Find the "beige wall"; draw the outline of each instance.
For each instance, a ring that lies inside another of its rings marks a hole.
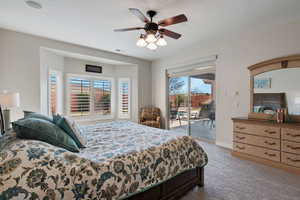
[[[179,49],[179,53],[167,58],[154,62],[152,66],[152,82],[153,104],[161,108],[163,112],[163,117],[166,117],[166,88],[165,69],[179,64],[198,62],[201,57],[206,57],[212,55],[218,54],[219,57],[216,63],[216,107],[217,111],[216,116],[216,126],[217,130],[216,143],[223,146],[232,148],[232,124],[231,117],[238,116],[247,116],[249,109],[250,98],[249,94],[249,73],[247,67],[258,62],[276,57],[300,53],[300,23],[289,23],[291,24],[280,25],[273,27],[269,27],[265,25],[260,27],[249,27],[249,29],[239,33],[235,33],[229,36],[209,41],[204,41],[199,45],[185,50]]]
[[[128,63],[134,64],[138,66],[138,106],[140,107],[150,105],[152,100],[151,87],[151,67],[151,63],[147,61],[135,58],[109,52],[94,49],[57,41],[52,40],[7,30],[3,29],[0,29],[0,91],[7,90],[20,92],[21,106],[16,112],[13,112],[13,119],[19,118],[21,110],[30,110],[38,112],[41,112],[40,75],[40,67],[41,61],[40,52],[40,48],[49,48],[68,52],[113,60]]]

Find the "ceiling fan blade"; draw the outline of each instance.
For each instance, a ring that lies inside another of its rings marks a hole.
[[[187,21],[187,17],[183,14],[176,16],[163,20],[159,21],[158,23],[159,25],[164,27],[167,26],[180,23],[185,22]]]
[[[182,35],[175,32],[165,29],[160,29],[159,32],[166,36],[170,37],[174,39],[179,39],[181,36]]]
[[[134,27],[132,28],[128,28],[118,29],[114,29],[115,32],[121,32],[130,31],[144,29],[143,27]]]
[[[141,21],[146,23],[151,22],[149,20],[139,9],[135,8],[129,8],[129,11],[134,15],[138,17]]]

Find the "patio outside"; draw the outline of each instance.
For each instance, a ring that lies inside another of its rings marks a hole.
[[[188,131],[189,127],[191,136],[205,139],[213,141],[215,140],[215,113],[213,87],[214,89],[214,80],[209,79],[202,79],[203,75],[202,77],[190,77],[190,83],[191,87],[190,92],[190,96],[188,96],[187,91],[187,85],[188,77],[171,78],[170,81],[169,102],[170,110],[170,118],[169,125],[171,130],[175,133],[181,135],[188,135]],[[188,117],[189,112],[188,101],[190,98],[190,116]],[[207,76],[203,77],[207,78]]]

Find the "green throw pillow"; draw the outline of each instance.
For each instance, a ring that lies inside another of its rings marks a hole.
[[[60,119],[62,119],[62,118],[59,114],[55,114],[54,116],[53,114],[53,123],[57,124]]]
[[[28,117],[29,114],[32,114],[36,112],[30,111],[25,111],[24,109],[23,114],[24,112],[24,118]]]
[[[51,122],[42,119],[32,118],[28,118],[20,120],[13,122],[13,128],[15,132],[16,132],[18,137],[25,139],[31,139],[38,140],[57,146],[73,152],[79,152],[78,146],[76,144],[72,138],[66,133],[61,129]]]
[[[85,141],[83,137],[79,128],[74,121],[70,119],[65,117],[60,117],[59,115],[60,119],[56,120],[55,119],[55,124],[66,132],[75,142],[79,148],[84,148]]]
[[[25,116],[25,120],[27,118],[31,118],[42,119],[53,123],[53,119],[50,118],[50,117],[37,113],[29,113]]]

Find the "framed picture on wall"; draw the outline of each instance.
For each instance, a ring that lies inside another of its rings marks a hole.
[[[271,87],[271,78],[255,78],[254,81],[254,88],[257,89],[270,89]]]

